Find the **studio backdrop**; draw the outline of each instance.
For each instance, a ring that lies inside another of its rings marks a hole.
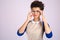
[[[31,10],[30,7],[31,2],[35,0],[0,0],[0,40],[27,40],[27,38],[28,38],[26,33],[22,36],[18,36],[17,33],[17,31],[20,27],[25,21],[27,17],[27,15],[30,11]],[[50,24],[52,32],[53,32],[53,37],[49,39],[47,38],[46,37],[44,33],[43,39],[46,40],[60,40],[59,36],[60,38],[60,29],[59,31],[60,27],[60,0],[39,0],[42,1],[44,3],[45,7],[44,11],[44,15],[46,18],[48,23]]]

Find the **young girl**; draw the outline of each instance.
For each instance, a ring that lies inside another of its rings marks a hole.
[[[22,26],[20,26],[22,27],[18,29],[17,33],[20,37],[21,36],[26,32],[28,36],[28,40],[43,40],[43,35],[45,31],[45,33],[47,38],[51,38],[52,36],[52,31],[45,18],[43,14],[44,6],[44,4],[40,1],[33,1],[31,4],[31,11],[28,15],[26,20]],[[40,21],[41,19],[40,18],[42,15],[42,21]],[[33,17],[34,17],[32,21],[31,18]]]

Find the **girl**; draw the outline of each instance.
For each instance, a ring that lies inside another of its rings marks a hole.
[[[18,29],[17,33],[20,37],[21,36],[26,32],[28,36],[28,40],[43,40],[43,35],[45,31],[45,33],[47,38],[51,38],[52,36],[52,31],[46,20],[46,19],[43,14],[44,6],[44,4],[40,1],[33,1],[31,4],[31,11],[28,15],[26,20],[22,26],[20,26],[22,27]],[[40,18],[42,15],[42,21],[40,21],[41,19]],[[31,18],[33,17],[34,17],[32,21]]]

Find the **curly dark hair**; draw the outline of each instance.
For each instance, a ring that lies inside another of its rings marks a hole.
[[[40,1],[33,1],[31,4],[31,9],[34,7],[38,7],[42,10],[44,10],[44,4]]]

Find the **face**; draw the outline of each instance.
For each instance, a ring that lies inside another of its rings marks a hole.
[[[41,12],[39,11],[41,11],[39,7],[34,7],[30,10],[32,10],[32,14],[34,18],[40,18]]]

